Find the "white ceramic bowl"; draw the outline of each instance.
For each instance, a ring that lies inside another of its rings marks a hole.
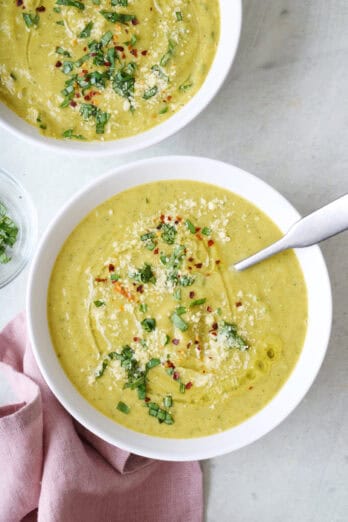
[[[57,151],[69,153],[98,156],[113,155],[127,153],[144,148],[159,142],[170,136],[185,126],[199,114],[209,103],[220,89],[229,71],[236,53],[240,35],[242,16],[241,0],[220,0],[220,9],[221,19],[220,38],[215,58],[204,83],[197,93],[180,111],[164,122],[145,132],[131,137],[118,140],[102,142],[81,142],[70,140],[59,140],[42,136],[37,129],[20,118],[3,104],[0,103],[0,124],[8,130],[20,137],[25,138],[36,145],[41,145]]]
[[[30,338],[36,359],[43,375],[51,389],[63,405],[80,423],[105,440],[124,449],[145,456],[166,460],[188,460],[209,458],[238,449],[254,441],[274,428],[292,411],[305,395],[317,374],[325,355],[330,333],[332,308],[330,285],[326,267],[320,249],[316,246],[296,251],[305,278],[308,294],[309,320],[304,346],[297,364],[288,380],[270,403],[255,415],[236,427],[215,435],[193,439],[164,439],[137,433],[119,425],[96,410],[81,396],[68,379],[59,363],[52,345],[48,328],[46,313],[47,288],[51,271],[57,255],[68,235],[87,213],[112,195],[139,184],[168,179],[187,179],[212,183],[239,194],[261,209],[285,232],[293,222],[299,218],[299,214],[286,199],[263,181],[231,165],[208,159],[182,156],[157,158],[142,161],[123,166],[96,180],[67,203],[51,224],[42,240],[31,268],[27,298]]]

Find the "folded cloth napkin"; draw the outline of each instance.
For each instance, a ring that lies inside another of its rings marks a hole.
[[[202,520],[202,476],[198,462],[183,463],[156,461],[131,454],[105,442],[86,430],[66,412],[48,388],[35,362],[26,334],[25,315],[21,314],[10,323],[0,334],[0,380],[4,374],[5,379],[10,382],[18,397],[18,403],[0,407],[0,522],[36,521],[43,522],[197,522]]]

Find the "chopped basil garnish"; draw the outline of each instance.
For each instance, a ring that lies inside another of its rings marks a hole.
[[[61,47],[56,47],[56,53],[66,57],[71,57],[71,54],[66,50],[65,50]]]
[[[182,300],[181,299],[181,290],[182,289],[179,288],[175,289],[175,290],[173,294],[175,300],[176,299],[178,301]]]
[[[143,97],[143,99],[147,100],[151,98],[156,95],[158,91],[158,87],[157,86],[153,86],[155,87],[150,88],[144,92]]]
[[[91,20],[84,28],[79,35],[79,38],[86,38],[90,37],[91,32],[94,24],[93,23]]]
[[[55,24],[63,26],[65,25],[63,20],[60,20],[55,22],[57,23]]]
[[[169,408],[172,407],[173,403],[172,396],[168,395],[164,397],[163,402],[165,408]]]
[[[72,71],[74,67],[74,63],[71,61],[64,61],[63,64],[62,69],[61,69],[64,74],[68,74]]]
[[[61,13],[61,8],[57,7],[55,7],[54,6],[53,11],[57,13]]]
[[[191,81],[187,81],[185,82],[179,86],[179,91],[185,92],[185,91],[189,90],[192,86],[193,85]]]
[[[170,339],[170,338],[166,333],[164,344],[165,346],[169,343]]]
[[[124,66],[118,71],[113,80],[113,88],[116,93],[123,97],[129,99],[132,108],[131,99],[134,93],[135,76],[134,75],[136,68],[136,63],[131,62]]]
[[[113,36],[111,31],[107,31],[102,37],[100,41],[100,42],[102,46],[106,46],[112,39],[112,35]]]
[[[66,129],[62,134],[63,137],[69,139],[85,140],[86,138],[82,135],[78,134],[74,134],[74,133],[73,129]]]
[[[179,316],[184,314],[188,311],[187,310],[184,306],[181,306],[177,307],[175,311],[178,316],[179,314]]]
[[[167,113],[169,109],[169,108],[170,107],[167,106],[163,107],[161,110],[160,108],[159,114],[162,114],[160,115]]]
[[[183,17],[181,11],[176,11],[176,17],[177,21],[182,21],[183,19]]]
[[[194,234],[196,233],[196,229],[195,227],[189,219],[188,218],[185,222],[186,226],[191,233]]]
[[[151,332],[155,330],[156,328],[156,320],[153,318],[145,318],[142,322],[141,320],[141,324],[143,328],[146,332]]]
[[[188,329],[188,324],[176,313],[178,312],[174,312],[171,316],[171,320],[175,327],[179,329],[184,332],[185,331]]]
[[[131,39],[123,43],[126,45],[132,47],[134,47],[137,41],[137,37],[134,33],[131,37]]]
[[[156,64],[151,67],[151,69],[152,71],[158,73],[158,76],[162,79],[164,79],[169,82],[169,77],[165,74],[163,70],[159,65]]]
[[[180,386],[179,389],[180,393],[185,393],[186,388],[184,383],[180,382]]]
[[[161,236],[164,242],[168,244],[174,244],[177,233],[177,231],[175,227],[174,226],[167,223],[163,223],[161,227],[162,232]]]
[[[146,369],[149,370],[155,367],[156,366],[160,365],[161,362],[160,359],[156,358],[151,358],[146,364]]]
[[[39,20],[40,18],[38,14],[26,13],[22,13],[23,18],[25,23],[28,28],[35,27],[37,27],[39,23]]]
[[[130,277],[141,283],[150,283],[154,284],[156,283],[156,279],[151,267],[152,266],[147,263],[145,263],[143,268],[142,269],[138,269],[134,274],[130,275]]]
[[[143,303],[142,302],[139,306],[139,310],[143,313],[146,313],[148,308],[147,304]]]
[[[203,227],[202,232],[202,234],[206,236],[210,236],[212,232],[210,228],[208,227]]]
[[[182,275],[184,276],[181,276],[180,281],[179,280],[181,286],[185,287],[190,286],[194,283],[194,277],[186,275]]]
[[[111,281],[118,281],[120,279],[120,275],[115,273],[112,273],[110,276]]]
[[[117,409],[122,412],[122,413],[127,414],[130,412],[130,407],[128,405],[121,401],[119,401],[117,405]]]
[[[166,66],[172,57],[173,56],[176,44],[174,40],[170,39],[169,39],[168,43],[168,47],[167,51],[163,56],[160,61],[160,65],[162,66]]]
[[[203,298],[195,300],[190,303],[190,307],[198,306],[204,304],[206,302],[206,298]]]
[[[61,5],[66,6],[78,8],[78,9],[83,10],[85,9],[85,5],[81,2],[76,0],[57,0],[56,3],[57,5]]]
[[[239,351],[244,351],[248,349],[248,345],[246,341],[237,333],[237,325],[223,321],[219,328],[219,335],[224,338],[225,343],[228,348],[235,348],[241,350]]]
[[[136,19],[135,15],[130,14],[126,14],[114,12],[110,12],[103,10],[99,12],[106,20],[112,23],[119,23],[126,24],[131,21]]]
[[[153,402],[150,402],[146,404],[149,409],[149,415],[157,418],[160,424],[161,423],[165,422],[163,423],[170,425],[174,423],[174,420],[171,414],[165,410],[161,408],[158,404]]]
[[[100,300],[96,300],[95,302],[94,300],[94,305],[99,308],[100,307],[106,304],[105,303],[105,302]]]
[[[90,117],[94,117],[96,121],[96,134],[103,134],[104,132],[106,123],[110,120],[110,114],[104,112],[100,109],[95,106],[91,104],[86,104],[84,103],[80,105],[80,113],[84,120],[88,120]]]
[[[103,376],[104,373],[109,364],[109,359],[104,359],[101,365],[98,370],[97,370],[95,374],[95,378],[98,379]]]

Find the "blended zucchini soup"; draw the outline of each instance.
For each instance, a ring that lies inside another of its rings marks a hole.
[[[211,66],[218,45],[220,17],[219,0],[46,0],[13,0],[1,1],[0,46],[0,99],[21,117],[38,128],[41,133],[49,137],[84,140],[111,140],[135,135],[164,121],[184,106],[200,88]]]
[[[134,430],[162,437],[197,437],[216,433],[236,425],[257,412],[273,398],[293,370],[303,345],[307,319],[306,287],[298,261],[292,251],[285,252],[259,265],[239,273],[230,268],[231,264],[280,237],[280,230],[259,209],[231,192],[212,185],[187,181],[163,181],[136,187],[116,195],[92,211],[74,230],[65,243],[54,265],[48,292],[48,318],[53,344],[65,372],[82,395],[96,408],[117,422]]]

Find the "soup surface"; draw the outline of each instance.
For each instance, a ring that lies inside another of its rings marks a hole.
[[[48,318],[53,344],[65,372],[82,395],[96,408],[119,423],[137,431],[163,437],[195,437],[216,433],[236,425],[257,412],[271,400],[289,376],[296,363],[304,341],[307,318],[307,297],[303,276],[294,252],[288,251],[241,273],[230,269],[231,264],[280,237],[280,230],[259,209],[231,192],[212,185],[187,181],[164,181],[139,186],[116,195],[92,211],[74,230],[65,243],[54,265],[48,291]]]
[[[111,140],[134,135],[161,123],[183,107],[200,88],[209,70],[215,54],[219,37],[219,1],[214,0],[46,0],[42,3],[36,0],[1,1],[0,60],[0,99],[21,117],[38,128],[43,135],[58,138],[88,140]]]

